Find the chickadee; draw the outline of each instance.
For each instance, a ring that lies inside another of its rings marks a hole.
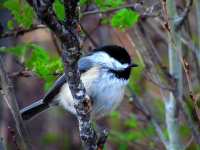
[[[81,74],[81,79],[85,87],[87,95],[91,98],[92,104],[91,117],[95,119],[102,117],[115,109],[119,105],[123,98],[125,88],[128,82],[129,77],[131,72],[131,68],[138,66],[135,64],[131,64],[131,60],[129,55],[127,51],[123,48],[115,45],[108,45],[99,48],[95,50],[91,53],[79,59],[78,64],[78,68]],[[55,83],[48,93],[44,97],[44,98],[26,107],[20,111],[22,116],[23,120],[27,120],[31,118],[37,114],[43,111],[52,106],[59,105],[63,106],[66,110],[76,115],[76,111],[74,107],[75,102],[73,98],[70,90],[68,84],[65,79],[64,73]]]

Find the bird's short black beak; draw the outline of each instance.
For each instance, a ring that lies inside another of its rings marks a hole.
[[[138,67],[138,65],[133,63],[129,65],[130,68],[134,67]]]

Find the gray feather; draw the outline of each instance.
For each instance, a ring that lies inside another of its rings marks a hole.
[[[92,67],[93,67],[94,63],[91,61],[89,57],[81,57],[83,58],[79,59],[78,64],[79,71],[82,73],[88,70]]]

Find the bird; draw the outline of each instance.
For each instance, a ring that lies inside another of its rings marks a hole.
[[[118,107],[122,101],[124,95],[125,89],[129,79],[131,72],[131,68],[139,66],[137,64],[131,63],[131,58],[129,54],[126,49],[120,46],[116,45],[106,45],[95,49],[91,52],[87,54],[79,59],[77,64],[81,75],[80,77],[86,91],[86,93],[92,101],[91,118],[96,119],[96,120],[105,116]],[[55,82],[51,89],[47,92],[43,98],[20,110],[21,115],[23,120],[28,120],[39,114],[45,110],[53,106],[62,106],[64,109],[73,114],[76,115],[75,103],[75,99],[73,99],[69,86],[65,78],[65,73],[55,81]]]

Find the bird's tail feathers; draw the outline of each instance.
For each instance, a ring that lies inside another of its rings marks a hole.
[[[26,107],[21,110],[20,109],[20,113],[21,115],[23,120],[28,120],[30,119],[41,112],[47,109],[48,107],[49,109],[49,105],[48,103],[44,103],[43,99],[40,99],[42,100],[37,100],[39,101],[35,102],[32,104]]]

